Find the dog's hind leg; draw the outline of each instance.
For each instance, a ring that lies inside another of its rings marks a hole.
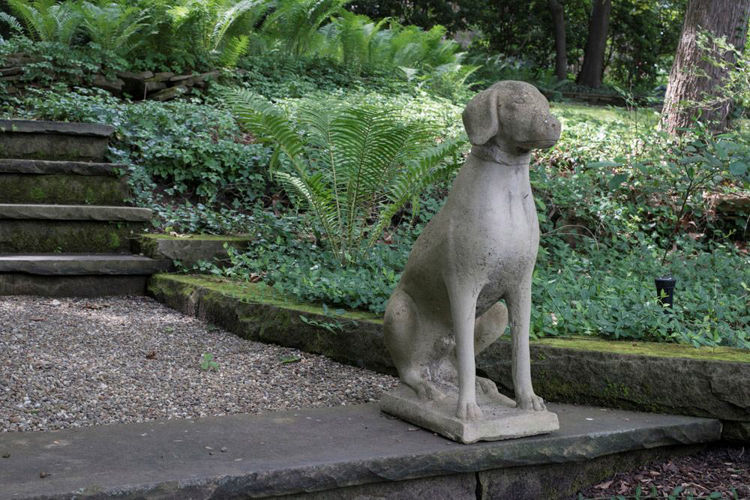
[[[400,380],[414,391],[420,399],[435,400],[443,399],[445,395],[428,379],[427,360],[427,353],[431,347],[429,337],[424,335],[421,331],[417,309],[411,296],[398,288],[388,301],[384,318],[384,339],[399,374]]]

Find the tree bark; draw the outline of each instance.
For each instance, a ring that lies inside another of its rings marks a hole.
[[[674,135],[690,125],[696,118],[709,126],[712,130],[719,131],[727,129],[732,105],[731,98],[724,99],[707,109],[696,103],[711,95],[716,96],[733,60],[730,56],[724,59],[729,63],[723,67],[715,67],[705,60],[705,55],[697,44],[697,36],[703,29],[716,37],[726,36],[728,42],[742,51],[746,40],[748,21],[750,14],[750,0],[689,0],[682,32],[671,71],[661,121],[661,128]]]
[[[556,55],[555,60],[555,75],[559,81],[563,81],[567,79],[567,56],[565,19],[563,6],[559,0],[548,0],[549,9],[552,15],[554,28],[555,50]]]
[[[578,84],[598,89],[601,85],[604,67],[604,62],[611,6],[611,0],[592,0],[593,5],[592,12],[590,19],[588,37],[584,55],[583,64],[577,79]]]

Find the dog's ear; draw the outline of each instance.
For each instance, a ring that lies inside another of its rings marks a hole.
[[[481,92],[470,100],[462,114],[462,118],[465,129],[471,144],[476,145],[482,145],[488,142],[491,138],[497,134],[499,125],[498,120],[497,100],[498,90],[493,86]]]

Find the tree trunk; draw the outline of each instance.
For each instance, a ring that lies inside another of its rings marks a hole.
[[[602,81],[606,44],[608,31],[609,19],[611,8],[611,0],[593,0],[593,6],[589,26],[588,37],[584,55],[583,65],[577,79],[578,84],[594,88],[600,88]]]
[[[567,79],[567,56],[565,22],[563,5],[557,0],[548,0],[548,4],[552,15],[554,28],[555,48],[556,55],[555,60],[555,73],[558,80],[562,81]]]
[[[697,102],[711,95],[716,96],[732,62],[732,57],[725,59],[729,64],[722,67],[716,67],[705,61],[704,54],[697,44],[697,35],[704,29],[716,37],[725,36],[729,42],[741,51],[745,44],[750,6],[750,0],[690,0],[687,9],[681,37],[671,71],[662,114],[662,128],[674,136],[698,118],[713,130],[720,131],[727,128],[732,105],[731,99],[725,99],[705,110]]]

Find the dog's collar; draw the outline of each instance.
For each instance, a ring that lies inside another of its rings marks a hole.
[[[528,165],[530,153],[524,153],[520,155],[512,154],[504,151],[495,145],[473,145],[470,154],[481,160],[494,162],[506,166],[511,166]]]

